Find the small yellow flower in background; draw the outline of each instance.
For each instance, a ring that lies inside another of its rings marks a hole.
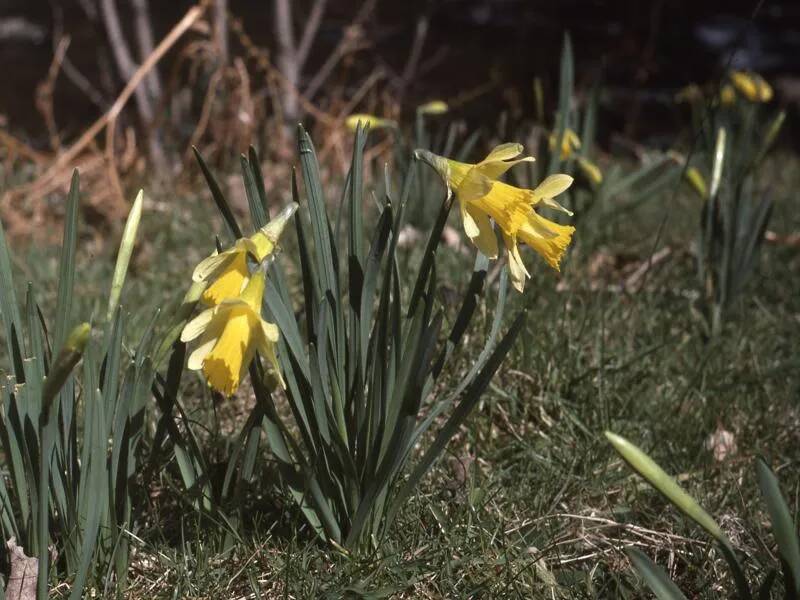
[[[449,111],[449,107],[447,103],[441,100],[434,100],[417,107],[417,112],[422,114],[431,115],[438,115],[447,113]]]
[[[729,106],[735,103],[736,96],[736,92],[731,84],[724,84],[721,89],[719,98],[721,104],[725,106]]]
[[[773,91],[770,85],[759,75],[753,72],[734,71],[729,74],[731,82],[737,91],[749,101],[761,103],[769,102],[773,96]]]
[[[581,148],[581,142],[579,136],[571,129],[568,128],[564,130],[560,145],[561,151],[561,161],[568,159],[573,153]],[[552,132],[549,137],[549,147],[551,151],[555,151],[558,146],[556,139],[557,132]]]
[[[677,103],[687,103],[692,104],[700,102],[703,100],[703,94],[701,88],[696,83],[692,83],[682,88],[675,94],[674,101]]]
[[[520,241],[535,249],[553,269],[559,270],[561,260],[574,232],[574,227],[557,224],[537,214],[533,208],[541,204],[572,214],[552,199],[567,189],[573,183],[573,178],[563,174],[551,175],[533,190],[514,187],[497,179],[513,166],[522,162],[533,161],[533,157],[518,158],[523,151],[522,144],[508,143],[496,147],[484,160],[476,164],[463,163],[442,157],[425,150],[416,150],[415,155],[433,168],[444,180],[449,194],[455,193],[460,209],[465,232],[470,239],[483,254],[493,259],[498,257],[497,238],[491,220],[500,228],[509,258],[509,268],[513,285],[518,291],[523,292],[525,278],[530,276],[523,263],[516,244]]]
[[[356,131],[359,121],[363,127],[368,125],[371,130],[390,128],[396,127],[396,122],[390,119],[381,118],[374,115],[363,113],[359,113],[348,116],[344,122],[349,131]]]
[[[578,166],[581,172],[589,181],[595,185],[600,185],[603,181],[603,174],[599,167],[591,161],[583,157],[578,156],[577,159]]]
[[[684,177],[697,194],[704,200],[708,197],[708,191],[705,179],[698,169],[695,167],[688,167],[685,172]]]
[[[269,361],[282,386],[283,382],[275,351],[275,344],[280,336],[277,326],[262,319],[261,306],[265,284],[264,272],[260,270],[250,277],[246,286],[239,296],[225,299],[217,305],[202,312],[185,326],[181,335],[181,341],[188,342],[198,339],[198,345],[188,358],[188,369],[202,370],[210,387],[228,397],[235,393],[257,351]]]
[[[249,238],[242,238],[236,241],[233,247],[220,253],[216,252],[199,263],[193,272],[193,282],[213,281],[203,293],[201,299],[205,304],[214,306],[226,299],[238,296],[248,283],[249,277],[247,258],[249,254],[256,262],[261,263],[274,252],[279,238],[287,223],[298,207],[297,203],[292,203],[265,226]]]

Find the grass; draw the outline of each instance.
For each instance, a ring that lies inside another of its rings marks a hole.
[[[531,254],[525,256],[533,275],[527,295],[536,295],[524,332],[477,409],[399,518],[387,547],[373,557],[359,560],[318,545],[286,496],[269,488],[248,490],[242,539],[235,542],[220,524],[200,516],[181,500],[180,480],[168,454],[140,475],[142,512],[133,531],[128,597],[376,598],[643,597],[641,585],[620,549],[633,542],[668,571],[689,597],[730,598],[730,582],[717,549],[627,469],[601,435],[606,428],[621,433],[647,451],[714,515],[760,577],[775,560],[752,468],[752,457],[763,453],[777,473],[794,514],[800,500],[796,450],[800,428],[800,360],[796,354],[800,330],[800,257],[793,248],[767,245],[754,280],[739,301],[721,337],[703,344],[691,310],[696,288],[692,249],[701,205],[689,191],[679,188],[656,196],[634,210],[615,215],[612,199],[581,220],[577,243],[559,280]],[[179,302],[194,264],[202,257],[219,223],[201,181],[193,195],[165,189],[151,194],[140,229],[148,243],[135,256],[123,303],[132,309],[134,337],[155,310]],[[213,463],[222,463],[252,401],[248,393],[216,406],[198,381],[197,394],[185,394],[186,409]],[[800,217],[790,203],[800,181],[800,159],[780,153],[764,166],[778,203],[771,227],[781,233],[800,230]],[[91,255],[80,245],[77,315],[103,317],[103,297],[115,262],[106,247]],[[56,255],[50,248],[32,248],[18,266],[26,278],[39,282],[45,312],[54,310]],[[439,272],[452,288],[465,285],[472,258],[453,252],[439,256]],[[738,451],[723,462],[715,461],[705,442],[719,426],[734,433]],[[617,289],[630,273],[666,244],[673,252],[630,291]],[[278,482],[277,470],[264,449],[254,481]],[[454,385],[469,363],[454,364],[445,385]]]

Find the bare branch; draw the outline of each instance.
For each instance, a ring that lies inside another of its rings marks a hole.
[[[274,10],[275,34],[278,44],[277,67],[285,78],[289,86],[295,89],[298,87],[300,70],[296,52],[291,7],[289,0],[274,0]],[[284,89],[283,98],[283,108],[287,120],[295,120],[298,115],[298,104],[296,96]]]
[[[415,35],[411,50],[405,67],[402,76],[402,82],[404,88],[407,85],[416,73],[419,62],[427,35],[429,26],[429,21],[427,15],[420,15],[417,21],[415,31]]]
[[[130,81],[137,68],[136,64],[133,59],[128,45],[123,35],[118,14],[114,0],[100,0],[101,12],[113,54],[122,78],[126,81]],[[152,121],[154,113],[148,94],[143,87],[136,87],[135,96],[140,115],[146,126]]]
[[[108,111],[101,117],[71,146],[58,156],[52,165],[36,180],[24,188],[25,193],[35,195],[37,190],[45,186],[84,150],[105,127],[114,127],[118,116],[126,104],[146,75],[178,40],[202,15],[205,7],[202,3],[189,9],[182,19],[175,25],[133,75]]]
[[[132,4],[134,12],[134,25],[136,34],[140,60],[144,60],[152,53],[154,46],[152,27],[147,0],[132,0]],[[162,96],[160,78],[157,69],[155,68],[146,76],[146,82],[151,98],[155,103],[159,102]]]
[[[296,60],[298,64],[298,69],[301,71],[307,59],[323,18],[328,0],[315,0],[306,23],[299,45],[296,50]]]
[[[214,25],[214,35],[220,58],[220,62],[224,65],[228,63],[229,57],[228,28],[227,22],[228,0],[214,0],[214,13],[213,17]]]

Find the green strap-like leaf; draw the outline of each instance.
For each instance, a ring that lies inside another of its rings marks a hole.
[[[636,570],[645,581],[658,600],[686,600],[686,597],[669,577],[663,569],[651,561],[646,555],[636,548],[631,547],[626,549],[626,553],[630,560]]]
[[[192,147],[193,152],[204,176],[211,192],[212,197],[224,220],[232,236],[237,239],[242,237],[242,232],[234,215],[217,182],[198,150],[194,147]]]
[[[792,592],[796,599],[800,594],[800,542],[796,525],[793,520],[789,509],[781,493],[778,480],[763,458],[757,458],[756,463],[756,472],[759,486],[766,504],[772,526],[772,531],[778,547],[779,552],[785,566],[785,574],[787,593]]]
[[[431,445],[417,464],[411,474],[393,500],[388,510],[385,523],[385,529],[390,526],[400,509],[416,488],[421,480],[443,452],[450,440],[456,433],[477,404],[503,360],[513,345],[522,329],[527,313],[523,310],[516,317],[505,335],[484,365],[475,379],[464,392],[459,403],[440,431]]]
[[[614,448],[633,470],[639,474],[677,508],[704,529],[713,537],[724,544],[730,546],[730,542],[714,519],[670,476],[642,450],[623,437],[606,430],[605,435]]]

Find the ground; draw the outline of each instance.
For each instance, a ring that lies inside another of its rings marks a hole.
[[[697,293],[694,251],[701,203],[682,187],[657,195],[634,210],[615,215],[612,200],[580,220],[574,247],[558,277],[530,253],[525,256],[533,274],[526,297],[533,296],[525,328],[482,402],[399,519],[387,544],[372,556],[353,559],[313,540],[284,494],[262,484],[279,481],[266,449],[261,455],[257,479],[264,488],[247,490],[247,522],[240,540],[232,540],[221,525],[200,517],[180,501],[180,482],[170,461],[143,480],[145,513],[133,529],[136,539],[127,595],[133,598],[342,598],[580,598],[643,598],[643,586],[620,549],[634,543],[668,571],[689,598],[730,598],[732,581],[717,549],[698,527],[688,522],[623,463],[602,435],[605,429],[620,433],[646,450],[714,515],[741,551],[750,576],[761,579],[777,564],[773,539],[755,481],[753,458],[763,454],[777,473],[790,506],[796,513],[798,500],[797,449],[800,445],[800,367],[797,354],[800,329],[800,255],[795,247],[766,243],[751,282],[732,310],[720,337],[704,341],[692,306]],[[144,233],[124,299],[133,314],[128,324],[134,339],[157,307],[167,311],[180,299],[194,264],[203,256],[220,224],[204,185],[151,192],[142,226]],[[223,461],[253,399],[245,392],[230,402],[214,403],[192,373],[185,373],[184,387],[198,390],[185,404],[210,457]],[[800,183],[800,160],[779,152],[764,168],[777,204],[770,228],[780,235],[800,230],[795,191]],[[77,294],[82,315],[101,314],[115,249],[84,240]],[[58,252],[40,245],[17,255],[20,270],[41,287],[45,311],[52,310]],[[446,286],[463,288],[471,259],[455,248],[440,255]],[[451,369],[450,381],[455,382],[481,348],[477,340]],[[514,297],[505,323],[523,301]],[[291,242],[281,260],[293,260]],[[650,269],[639,268],[660,253]],[[480,326],[470,334],[479,340],[483,330]]]

